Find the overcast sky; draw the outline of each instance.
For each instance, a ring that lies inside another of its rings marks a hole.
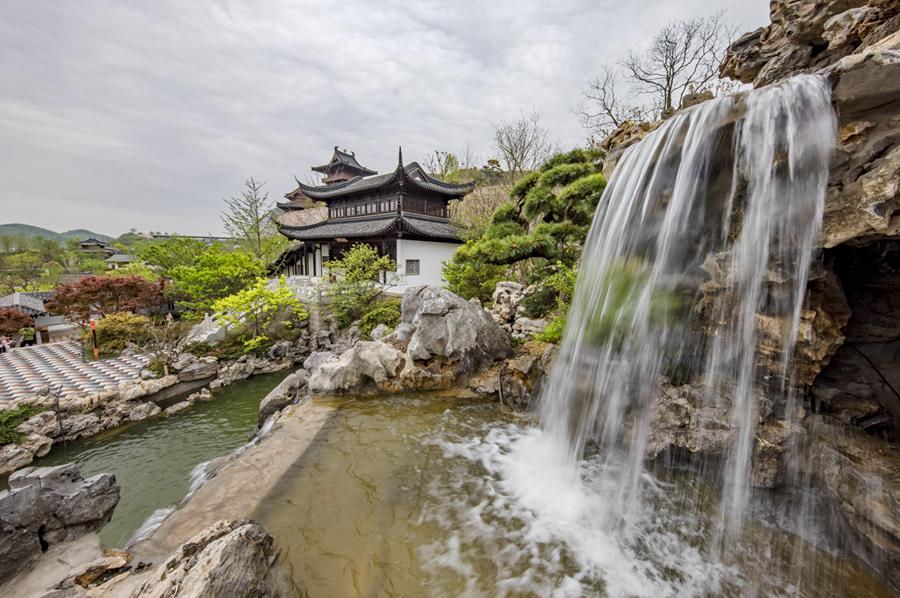
[[[192,234],[219,233],[222,197],[238,193],[249,175],[265,182],[271,197],[279,198],[292,188],[294,175],[306,181],[310,166],[328,161],[333,145],[351,148],[363,164],[383,172],[395,166],[398,145],[402,145],[405,160],[421,160],[434,149],[462,152],[468,143],[482,160],[491,157],[491,125],[537,108],[563,149],[581,144],[586,135],[573,111],[584,86],[603,63],[619,60],[629,48],[641,49],[668,20],[705,15],[721,8],[742,33],[769,22],[766,0],[553,0],[458,2],[345,0],[341,2],[281,0],[242,2],[83,0],[0,0],[0,222],[23,222],[59,230],[86,228],[114,236],[132,228]]]

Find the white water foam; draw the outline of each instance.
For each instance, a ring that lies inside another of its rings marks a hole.
[[[570,468],[558,466],[568,455],[554,454],[543,430],[512,425],[461,438],[438,438],[433,441],[453,464],[448,474],[428,487],[431,498],[420,523],[435,524],[448,532],[420,552],[435,579],[449,571],[468,581],[466,595],[484,595],[486,588],[476,587],[474,570],[484,571],[486,559],[495,570],[495,587],[486,592],[501,595],[533,594],[561,597],[591,595],[651,597],[711,595],[740,580],[737,571],[707,558],[698,547],[701,541],[695,520],[667,498],[672,488],[645,474],[644,484],[649,498],[628,529],[615,529],[602,498],[610,490],[601,486],[616,478],[601,469],[608,466],[597,459],[582,461],[578,476],[569,475]]]

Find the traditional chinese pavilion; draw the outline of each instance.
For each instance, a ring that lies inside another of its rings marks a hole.
[[[321,276],[330,259],[337,259],[354,244],[364,243],[373,247],[382,255],[388,255],[398,263],[398,272],[404,285],[438,284],[442,282],[442,262],[448,260],[461,242],[449,219],[448,201],[465,197],[475,185],[446,183],[430,177],[418,163],[403,164],[401,151],[396,169],[389,173],[380,174],[361,165],[353,153],[336,148],[328,164],[311,168],[324,176],[322,185],[309,185],[298,182],[298,187],[284,196],[288,200],[277,205],[286,212],[281,217],[281,233],[298,243],[281,257],[277,267],[280,272],[290,275]]]

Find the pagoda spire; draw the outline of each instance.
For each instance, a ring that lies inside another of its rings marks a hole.
[[[403,168],[402,147],[403,146],[398,146],[398,167],[402,169]]]

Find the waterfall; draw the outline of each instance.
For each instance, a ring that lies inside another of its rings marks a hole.
[[[605,500],[607,522],[611,527],[627,525],[641,499],[645,452],[660,380],[686,379],[701,386],[704,405],[728,410],[733,432],[721,475],[723,523],[739,525],[750,487],[751,460],[761,397],[791,410],[792,360],[809,272],[819,237],[828,172],[836,128],[828,84],[817,76],[802,75],[772,86],[708,102],[679,112],[622,154],[598,207],[585,247],[560,354],[542,394],[539,413],[550,459],[573,480],[580,476],[578,465],[588,447],[602,458],[604,475],[613,477]],[[760,354],[760,316],[779,322],[781,332],[774,351]],[[762,377],[760,363],[775,353],[779,375]]]

